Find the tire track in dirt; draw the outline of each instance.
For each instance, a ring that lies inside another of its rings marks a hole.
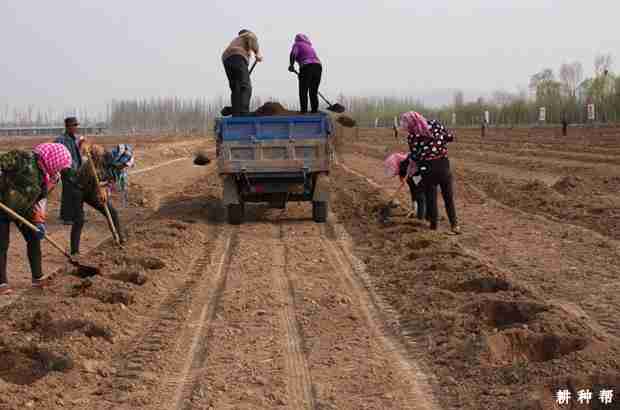
[[[411,409],[432,409],[436,408],[431,390],[420,388],[424,383],[422,373],[411,371],[416,367],[413,359],[402,354],[402,345],[387,336],[387,317],[377,313],[382,308],[370,301],[372,298],[356,276],[344,272],[353,269],[342,253],[340,240],[332,239],[344,233],[333,227],[334,216],[330,216],[331,225],[317,224],[299,218],[300,212],[307,212],[301,204],[291,205],[287,213],[292,220],[282,223],[282,236],[286,254],[286,269],[295,306],[296,321],[299,325],[300,338],[311,379],[316,408],[325,409],[381,409],[388,408]]]
[[[230,259],[231,245],[236,237],[236,228],[232,233],[228,231],[217,241],[218,245],[215,252],[216,258],[209,266],[206,260],[197,264],[196,269],[203,271],[203,280],[197,291],[196,301],[193,305],[193,312],[181,337],[176,350],[186,352],[186,359],[182,369],[168,381],[168,388],[175,386],[172,402],[167,408],[174,408],[179,410],[191,408],[191,396],[195,390],[205,363],[209,341],[207,337],[209,330],[226,284],[227,275],[226,262]],[[213,273],[207,280],[207,272]]]
[[[126,404],[132,397],[132,393],[138,385],[148,388],[154,388],[160,375],[147,371],[149,364],[159,361],[160,354],[168,350],[168,345],[182,329],[186,321],[186,312],[192,307],[206,305],[209,300],[203,297],[204,289],[211,253],[208,247],[205,252],[198,252],[193,260],[189,263],[186,274],[189,278],[177,288],[173,290],[157,309],[157,313],[149,321],[149,325],[143,332],[138,334],[117,356],[113,361],[118,369],[115,375],[109,383],[107,392],[98,392],[109,403],[113,403],[113,409]],[[215,239],[215,235],[211,235],[209,242]]]
[[[339,225],[334,215],[330,214],[328,220],[329,226],[337,240],[321,237],[322,246],[336,272],[346,283],[351,292],[359,302],[364,315],[374,337],[379,340],[384,349],[386,355],[390,356],[392,364],[394,363],[403,379],[408,382],[402,387],[407,399],[403,404],[405,409],[421,409],[430,410],[439,408],[434,399],[429,377],[425,374],[407,352],[406,344],[396,336],[393,330],[389,330],[389,320],[386,312],[394,319],[396,312],[381,301],[372,289],[372,285],[366,273],[364,263],[357,258],[352,252],[352,241],[342,226]]]
[[[219,293],[217,307],[209,324],[206,338],[202,343],[203,353],[193,367],[195,376],[191,389],[191,394],[186,394],[177,409],[212,408],[271,408],[289,405],[293,408],[304,408],[303,385],[296,384],[294,376],[289,390],[288,370],[291,365],[297,376],[303,367],[303,360],[291,355],[287,349],[288,342],[293,341],[293,337],[287,338],[284,314],[287,302],[284,294],[275,285],[274,268],[282,267],[282,260],[271,253],[278,243],[277,228],[270,224],[248,222],[237,228],[235,243],[224,268],[226,280]],[[295,346],[288,346],[295,352]],[[291,396],[286,395],[290,389]]]
[[[305,356],[302,350],[302,340],[300,334],[299,325],[296,318],[294,294],[292,284],[287,272],[287,256],[286,245],[283,239],[284,235],[283,227],[280,223],[276,228],[278,240],[273,248],[273,257],[272,274],[276,285],[285,301],[284,305],[280,313],[280,323],[286,334],[283,347],[287,353],[285,358],[287,373],[287,388],[289,407],[295,409],[312,409],[316,407],[311,378]]]

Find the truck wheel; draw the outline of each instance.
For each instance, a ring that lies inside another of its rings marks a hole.
[[[242,223],[243,216],[244,212],[244,208],[243,204],[229,204],[227,208],[228,218],[228,222],[232,225],[238,225]]]
[[[326,202],[313,202],[312,205],[313,220],[318,223],[322,223],[326,222],[328,213],[328,203]]]

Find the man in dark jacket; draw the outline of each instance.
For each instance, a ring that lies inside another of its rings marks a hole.
[[[71,155],[72,161],[71,169],[76,172],[82,164],[82,157],[80,151],[80,147],[84,138],[77,135],[79,124],[76,117],[67,117],[64,122],[65,124],[65,131],[62,135],[58,136],[54,142],[64,145],[68,150]],[[67,180],[63,174],[62,183],[62,192],[60,212],[60,219],[66,224],[72,224],[76,218],[76,208],[80,200],[78,197],[79,193]]]
[[[71,234],[70,251],[73,256],[79,256],[80,241],[81,233],[85,220],[83,204],[84,202],[83,194],[75,178],[83,163],[81,148],[86,138],[77,135],[79,124],[76,117],[69,117],[65,119],[65,133],[57,138],[55,142],[62,144],[68,149],[71,155],[72,161],[70,172],[64,172],[62,175],[62,184],[63,188],[61,202],[61,219],[72,224]]]

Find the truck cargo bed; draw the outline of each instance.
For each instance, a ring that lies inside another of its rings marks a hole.
[[[308,115],[257,117],[238,117],[217,119],[216,130],[218,138],[218,169],[221,174],[251,173],[306,172],[329,171],[329,160],[331,155],[328,138],[332,131],[332,125],[329,116],[325,114]]]
[[[221,118],[216,120],[217,150],[217,159],[218,171],[223,180],[223,204],[227,206],[229,222],[233,224],[242,223],[246,203],[255,202],[264,202],[281,209],[286,207],[286,203],[292,201],[305,201],[312,202],[312,218],[317,222],[325,222],[328,212],[329,190],[329,170],[333,154],[331,138],[333,128],[330,117],[325,113],[313,115],[273,116]]]

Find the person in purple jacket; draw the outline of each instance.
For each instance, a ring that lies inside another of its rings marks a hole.
[[[300,109],[302,113],[306,113],[308,109],[308,94],[310,99],[311,113],[317,113],[319,105],[318,92],[322,74],[322,65],[310,41],[306,35],[302,34],[297,34],[290,55],[290,60],[289,71],[295,72],[294,64],[297,62],[299,66],[299,87]]]

